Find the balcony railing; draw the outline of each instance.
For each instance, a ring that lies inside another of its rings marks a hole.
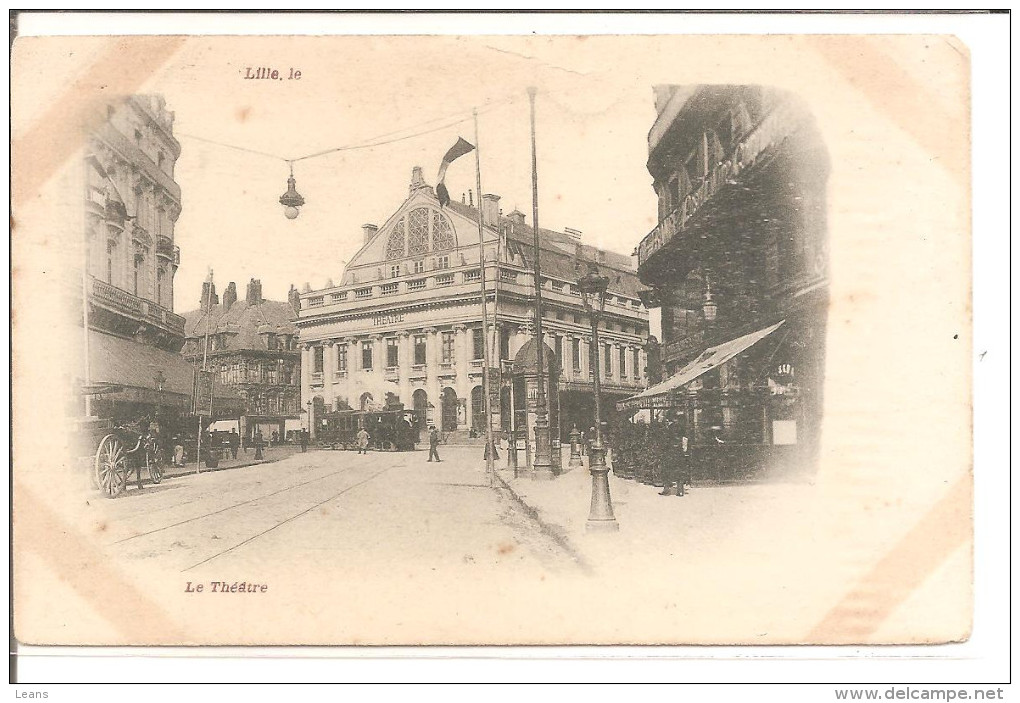
[[[782,105],[774,110],[759,123],[733,151],[729,158],[717,164],[710,174],[702,180],[699,186],[685,196],[680,204],[643,238],[638,247],[639,266],[645,264],[649,258],[684,230],[689,220],[721,189],[745,169],[753,165],[760,155],[794,131],[799,120],[791,105]]]
[[[184,318],[151,301],[136,296],[92,276],[92,285],[91,296],[94,302],[132,316],[136,319],[156,324],[176,335],[184,336],[185,324]]]

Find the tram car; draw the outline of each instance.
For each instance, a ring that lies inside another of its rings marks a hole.
[[[418,433],[413,427],[413,411],[394,410],[390,411],[365,411],[341,410],[326,413],[322,416],[319,425],[318,440],[321,446],[332,449],[357,449],[357,433],[363,428],[368,431],[370,438],[370,447],[383,451],[413,451],[418,440]]]

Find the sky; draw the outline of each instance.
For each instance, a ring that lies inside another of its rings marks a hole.
[[[655,223],[655,197],[646,167],[647,135],[655,116],[651,82],[639,81],[585,38],[432,37],[257,38],[190,40],[146,88],[162,92],[175,116],[175,134],[183,147],[174,175],[182,190],[183,209],[174,233],[183,258],[175,282],[175,311],[197,308],[202,282],[211,266],[219,292],[236,280],[241,296],[249,278],[260,278],[265,298],[284,300],[290,285],[320,287],[340,278],[345,261],[362,245],[362,223],[382,225],[406,197],[413,166],[422,165],[426,180],[434,186],[441,156],[461,136],[476,144],[471,110],[477,109],[483,192],[500,194],[504,213],[518,207],[532,222],[530,123],[527,86],[535,85],[540,226],[553,229],[578,228],[587,242],[629,255]],[[393,140],[397,141],[295,161],[294,174],[306,204],[296,220],[286,220],[277,198],[286,190],[287,160],[339,147]],[[447,184],[453,198],[475,188],[474,154],[458,160],[448,171]],[[300,80],[245,80],[247,69],[265,66],[289,76],[291,68],[302,71]]]

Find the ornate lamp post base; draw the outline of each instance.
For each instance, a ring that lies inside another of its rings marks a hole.
[[[609,469],[605,464],[605,450],[600,442],[594,442],[590,449],[589,456],[589,467],[592,477],[592,494],[590,512],[586,525],[586,532],[619,532],[619,524],[616,520],[612,506],[608,478]]]
[[[581,457],[580,446],[580,433],[575,424],[570,433],[570,457],[568,463],[568,467],[578,467],[583,466],[583,461]]]

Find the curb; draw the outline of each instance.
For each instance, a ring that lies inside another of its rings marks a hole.
[[[256,461],[252,461],[230,466],[212,468],[203,466],[199,472],[189,468],[178,472],[165,472],[164,476],[168,478],[184,477],[222,471],[226,471],[277,462],[294,455],[287,456],[274,459],[265,459]]]
[[[498,470],[493,473],[502,489],[506,491],[519,508],[539,526],[540,530],[573,558],[586,575],[594,574],[594,569],[567,536],[563,528],[544,520],[538,510],[524,500],[499,474]]]

